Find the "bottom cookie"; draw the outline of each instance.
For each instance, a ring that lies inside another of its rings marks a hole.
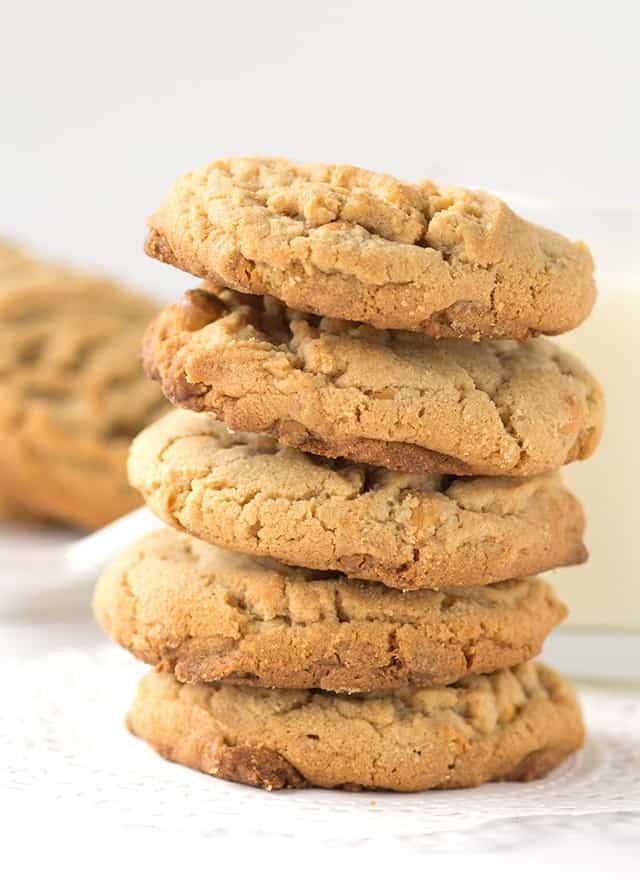
[[[435,688],[406,688],[375,694],[332,694],[310,690],[276,690],[225,685],[220,683],[183,685],[171,674],[151,671],[141,681],[133,707],[127,716],[127,727],[167,759],[224,779],[272,790],[316,786],[415,791],[437,788],[472,787],[491,780],[529,781],[542,777],[583,744],[584,734],[579,706],[569,685],[557,673],[542,664],[531,662],[483,676],[471,676],[451,686]]]

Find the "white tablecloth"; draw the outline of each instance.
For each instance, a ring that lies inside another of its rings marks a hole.
[[[88,852],[100,837],[112,851],[113,845],[130,845],[132,838],[179,851],[194,849],[203,857],[223,840],[224,858],[247,851],[247,846],[296,859],[308,858],[321,846],[345,857],[355,846],[372,864],[386,852],[401,850],[406,858],[437,852],[459,856],[462,852],[501,860],[518,856],[534,867],[533,854],[543,852],[547,860],[583,866],[585,856],[620,869],[626,863],[640,869],[640,692],[583,688],[582,695],[591,734],[588,746],[547,780],[527,785],[494,784],[474,791],[454,791],[407,795],[306,791],[270,794],[210,779],[163,761],[124,731],[122,719],[141,668],[124,653],[103,641],[87,610],[76,613],[0,620],[0,667],[3,671],[3,708],[0,724],[0,800],[11,815],[11,826],[23,829],[38,846],[81,836]]]

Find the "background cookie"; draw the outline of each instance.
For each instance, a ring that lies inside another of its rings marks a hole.
[[[327,316],[367,322],[376,327],[422,331],[437,337],[524,338],[537,333],[556,333],[576,327],[588,314],[594,301],[593,263],[587,247],[522,220],[498,199],[486,193],[459,188],[440,188],[427,181],[411,184],[351,166],[297,164],[282,158],[249,157],[221,159],[180,177],[150,221],[146,249],[150,255],[203,278],[209,278],[241,291],[276,296],[292,307]]]
[[[267,687],[308,688],[349,691],[386,689],[408,684],[446,685],[470,673],[485,673],[520,663],[538,654],[546,634],[567,614],[547,583],[535,578],[467,589],[421,590],[405,593],[370,582],[356,582],[338,574],[319,574],[225,551],[167,528],[148,535],[117,557],[98,582],[93,608],[105,632],[140,659],[174,673],[181,682],[229,681]]]
[[[28,268],[32,268],[36,264],[35,260],[27,255],[12,243],[0,242],[0,276],[6,276],[15,274],[23,271]]]
[[[582,746],[584,732],[579,709],[569,685],[553,671],[538,663],[527,663],[513,670],[506,669],[487,676],[471,676],[454,686],[434,688],[405,688],[392,692],[364,695],[329,694],[311,691],[268,690],[218,684],[182,685],[171,675],[151,672],[142,679],[127,725],[167,759],[219,777],[269,789],[312,786],[329,787],[351,786],[409,791],[439,788],[471,787],[490,780],[533,780],[545,775],[567,755]]]
[[[271,438],[249,434],[233,434],[209,416],[176,409],[140,434],[132,445],[129,462],[130,480],[158,516],[176,527],[212,543],[251,554],[269,556],[289,564],[323,570],[339,570],[350,576],[380,581],[391,587],[410,589],[431,586],[484,584],[533,574],[552,567],[583,561],[587,554],[582,543],[584,520],[580,505],[562,485],[558,475],[542,475],[531,478],[451,478],[434,475],[406,475],[344,461],[331,461],[280,445]]]
[[[140,372],[138,356],[140,337],[157,307],[139,295],[106,281],[31,259],[11,247],[0,247],[0,493],[11,514],[58,520],[87,527],[100,526],[136,506],[140,499],[127,483],[125,469],[127,451],[132,437],[165,409],[158,387],[144,379]]]
[[[175,404],[197,411],[211,411],[232,430],[266,432],[295,447],[331,457],[343,457],[406,472],[529,476],[560,467],[565,462],[589,457],[598,442],[602,424],[602,394],[597,384],[579,362],[547,340],[473,343],[461,340],[438,341],[424,335],[404,332],[384,332],[362,325],[291,311],[273,298],[245,297],[227,289],[213,294],[200,289],[188,292],[182,302],[162,311],[145,338],[143,353],[147,373],[161,382],[166,396]]]

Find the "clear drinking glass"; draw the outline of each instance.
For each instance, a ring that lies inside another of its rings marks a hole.
[[[623,201],[597,206],[559,203],[512,195],[506,197],[511,206],[526,218],[586,242],[594,255],[599,296],[591,316],[579,329],[560,338],[561,343],[581,358],[602,384],[606,399],[605,431],[598,452],[586,462],[573,463],[563,471],[564,478],[583,503],[587,514],[587,542],[591,559],[581,567],[564,569],[547,574],[571,612],[568,620],[552,636],[544,653],[562,670],[582,678],[640,682],[640,344],[640,205]]]

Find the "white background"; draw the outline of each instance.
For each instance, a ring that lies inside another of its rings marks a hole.
[[[281,153],[300,160],[343,161],[413,178],[424,177],[591,203],[640,198],[640,68],[638,46],[640,5],[631,0],[577,0],[416,2],[364,0],[195,2],[104,2],[4,2],[0,29],[0,82],[2,93],[0,192],[0,233],[12,234],[43,251],[123,274],[170,297],[185,278],[142,257],[144,223],[178,173],[224,154]]]
[[[280,153],[302,160],[344,161],[408,177],[429,177],[588,205],[627,206],[640,199],[640,127],[639,3],[631,2],[427,2],[224,2],[6,2],[0,2],[0,236],[11,236],[43,253],[116,274],[168,298],[179,294],[186,277],[145,258],[141,250],[146,219],[178,173],[223,154]],[[141,839],[122,828],[78,828],[41,826],[34,815],[3,816],[23,882],[39,871],[50,877],[56,854],[77,866],[90,851],[95,870],[83,876],[95,886],[102,871],[126,878]],[[223,847],[241,889],[243,872],[293,880],[315,873],[309,850],[227,840]],[[615,870],[618,856],[602,837],[585,842],[574,837],[554,849],[549,840],[522,853],[518,874],[571,858],[593,868],[596,856]],[[220,842],[187,848],[183,840],[172,867],[202,862],[208,884],[222,885]],[[370,852],[360,864],[355,853],[348,861],[362,880],[375,860]],[[57,625],[57,637],[79,640],[91,632]],[[7,663],[22,652],[13,632],[3,651]],[[136,871],[148,878],[153,862],[144,860]],[[480,865],[496,880],[496,862]],[[336,871],[345,865],[345,852],[335,856]],[[37,633],[38,646],[46,646],[47,631]],[[151,837],[143,849],[145,860],[155,844]]]

